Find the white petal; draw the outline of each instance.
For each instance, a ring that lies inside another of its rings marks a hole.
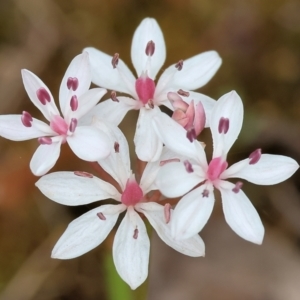
[[[0,115],[0,136],[15,141],[22,141],[44,136],[52,135],[53,131],[51,129],[47,124],[43,122],[33,118],[32,127],[25,127],[21,120],[21,115]]]
[[[60,114],[57,108],[52,95],[49,89],[48,88],[36,75],[29,71],[25,69],[21,71],[24,87],[30,99],[33,103],[43,114],[48,121],[50,121],[52,116],[55,115],[60,115]],[[46,90],[50,97],[50,102],[48,102],[44,105],[41,103],[37,96],[37,91],[41,88],[42,88]]]
[[[121,122],[129,110],[136,109],[138,102],[132,98],[126,97],[117,97],[120,102],[115,102],[110,99],[104,101],[95,106],[92,110],[79,120],[79,124],[84,125],[90,125],[95,117],[96,118],[101,120],[103,119],[118,126]]]
[[[59,93],[59,97],[60,107],[64,116],[65,116],[67,111],[70,110],[70,105],[69,100],[70,102],[72,95],[76,95],[78,98],[89,89],[91,82],[91,69],[89,60],[89,56],[87,52],[83,52],[83,53],[76,56],[71,62],[62,80],[60,87]],[[76,90],[68,89],[67,82],[70,77],[78,79],[78,86]]]
[[[110,184],[94,176],[93,178],[76,175],[72,172],[55,172],[42,176],[36,183],[36,185],[45,196],[54,201],[61,204],[73,206],[82,205],[105,199],[117,199],[119,196],[119,192]]]
[[[256,210],[250,201],[241,189],[237,194],[231,190],[236,186],[233,184],[226,181],[226,188],[220,187],[219,189],[221,193],[222,199],[223,209],[226,221],[231,228],[241,237],[249,241],[257,244],[261,244],[264,236],[264,228],[262,224],[261,220]]]
[[[159,189],[165,196],[170,198],[175,197],[181,196],[188,192],[195,186],[201,182],[205,179],[205,175],[201,169],[196,165],[192,165],[194,172],[190,173],[187,172],[183,162],[170,162],[162,166],[159,172],[156,180],[156,184]]]
[[[67,137],[67,141],[70,147],[77,156],[82,159],[88,161],[96,161],[103,158],[108,156],[110,153],[110,146],[109,139],[105,133],[98,129],[94,128],[90,126],[78,126],[75,131],[73,135]]]
[[[60,238],[53,249],[51,257],[61,259],[69,259],[77,257],[82,255],[93,249],[102,243],[114,226],[118,218],[118,214],[109,215],[104,213],[106,209],[114,205],[104,205],[94,209],[84,214],[70,223],[66,230]],[[102,220],[96,215],[101,212],[105,216],[106,220]]]
[[[155,229],[160,238],[168,245],[177,251],[183,254],[194,257],[205,256],[205,246],[202,240],[198,234],[197,234],[190,238],[182,240],[172,238],[171,233],[170,223],[166,224],[164,216],[164,208],[163,206],[153,202],[143,203],[137,204],[137,210],[145,215],[154,229]],[[173,217],[171,209],[171,221]]]
[[[92,70],[92,82],[101,87],[108,89],[126,93],[132,95],[137,100],[137,95],[135,89],[135,82],[136,80],[132,73],[120,58],[116,68],[114,69],[112,65],[112,57],[94,48],[90,47],[83,50],[87,52],[88,51]]]
[[[191,58],[187,59],[183,61],[183,67],[180,71],[175,68],[175,63],[166,69],[158,81],[157,86],[158,92],[160,92],[168,87],[173,88],[187,90],[194,90],[199,88],[205,85],[214,75],[219,68],[222,61],[217,52],[213,51],[209,51],[197,55]]]
[[[150,161],[154,161],[158,160],[161,154],[162,148],[163,146],[161,141],[153,127],[152,123],[152,119],[161,115],[162,114],[159,108],[156,105],[153,109],[149,109],[143,108],[140,109],[139,117],[137,123],[136,132],[134,137],[134,141],[136,149],[135,150],[138,157],[141,160],[149,162]]]
[[[146,280],[148,273],[149,256],[150,248],[150,244],[145,225],[140,216],[134,211],[132,207],[129,207],[127,212],[120,225],[115,236],[113,247],[113,258],[117,271],[122,279],[133,289],[135,289],[139,286]]]
[[[130,163],[129,149],[127,141],[124,135],[120,129],[114,125],[110,124],[107,122],[103,122],[99,120],[95,120],[94,126],[100,129],[109,137],[110,141],[110,146],[111,154],[106,158],[102,159],[98,161],[99,165],[118,182],[122,190],[124,190],[128,179],[132,175]],[[115,147],[115,143],[118,143],[118,151],[116,151]]]
[[[57,142],[55,142],[50,145],[40,145],[35,152],[30,162],[30,168],[34,175],[39,176],[41,176],[48,172],[55,164],[60,154],[61,141]]]
[[[147,74],[150,78],[154,80],[158,72],[164,63],[166,56],[166,49],[163,34],[158,24],[155,19],[149,18],[145,18],[137,28],[134,34],[132,43],[131,52],[131,57],[132,61],[137,73],[138,77],[141,76],[142,72],[147,70]],[[154,54],[150,57],[147,56],[145,52],[148,41],[153,41],[155,45],[155,49]]]
[[[95,88],[89,90],[78,98],[78,109],[74,112],[72,113],[72,117],[79,119],[86,115],[92,109],[94,110],[95,105],[96,105],[107,91],[106,90],[106,89],[99,88]]]
[[[190,192],[181,199],[175,208],[171,221],[172,229],[172,233],[173,237],[180,239],[186,239],[191,237],[200,232],[207,222],[212,212],[214,204],[214,199],[213,186],[204,184]],[[209,195],[205,196],[206,191]]]
[[[210,126],[212,132],[214,148],[213,154],[213,158],[219,157],[223,157],[225,159],[228,152],[237,138],[240,132],[242,126],[243,118],[243,106],[242,101],[238,94],[234,91],[233,91],[222,96],[217,102],[213,110],[211,115]],[[225,118],[229,119],[229,128],[227,133],[219,133],[219,123],[221,118]]]
[[[237,163],[233,165],[225,171],[222,175],[222,179],[229,178],[241,178],[256,184],[263,185],[271,185],[279,183],[287,179],[293,175],[299,167],[298,163],[293,159],[289,157],[279,155],[263,154],[260,159],[257,163],[250,165],[248,158]]]

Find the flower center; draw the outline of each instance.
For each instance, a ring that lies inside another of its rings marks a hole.
[[[144,73],[136,80],[135,85],[136,91],[138,95],[139,99],[143,104],[147,104],[149,100],[152,100],[154,96],[155,88],[155,83],[152,79],[147,76],[148,75]]]
[[[207,179],[213,182],[215,180],[219,178],[219,177],[226,168],[227,168],[228,164],[226,161],[225,161],[220,157],[210,160],[212,161],[209,164],[207,172]]]
[[[142,200],[143,196],[143,192],[142,190],[136,181],[134,177],[133,177],[129,179],[128,178],[125,189],[122,194],[121,197],[121,202],[126,205],[128,206],[132,205],[133,206],[140,202]]]
[[[57,133],[57,134],[62,135],[67,135],[68,129],[68,125],[62,117],[58,115],[55,115],[52,119],[50,123],[50,125],[51,129]]]

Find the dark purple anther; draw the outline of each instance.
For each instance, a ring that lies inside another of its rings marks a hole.
[[[138,238],[138,229],[137,228],[135,229],[134,230],[133,238],[136,239]]]
[[[115,153],[119,153],[119,144],[120,143],[116,142],[115,141],[114,146]]]
[[[78,87],[79,83],[78,78],[74,77],[69,77],[67,81],[67,86],[69,90],[72,89],[74,91],[76,91]]]
[[[51,99],[50,95],[46,89],[45,88],[41,88],[37,90],[36,94],[40,102],[44,105],[46,105],[46,103],[51,101]]]
[[[194,172],[194,171],[191,164],[188,160],[186,160],[182,163],[184,163],[185,168],[188,173],[190,173]]]
[[[166,224],[168,224],[170,222],[171,214],[171,206],[168,202],[166,205],[165,203],[164,210],[164,215]]]
[[[22,113],[21,120],[22,124],[26,127],[31,127],[32,125],[33,118],[32,117],[28,112],[24,111]]]
[[[203,199],[205,197],[209,197],[209,191],[210,190],[204,189],[202,193]]]
[[[111,62],[114,69],[117,67],[119,59],[119,54],[117,53],[115,53],[113,57]]]
[[[77,122],[78,122],[76,118],[72,118],[69,126],[69,131],[73,133],[75,130],[77,126]]]
[[[119,101],[116,95],[116,91],[112,91],[111,93],[111,97],[112,101],[116,102],[120,102]]]
[[[99,212],[98,214],[97,212],[97,217],[98,215],[99,219],[104,220],[106,220],[106,218],[102,212]]]
[[[187,130],[187,134],[186,135],[190,142],[193,142],[197,137],[196,132],[194,128],[190,128],[192,129]]]
[[[154,109],[154,104],[152,99],[150,99],[149,98],[148,103],[149,108]]]
[[[155,50],[155,44],[151,39],[147,44],[145,51],[146,55],[148,56],[152,56],[154,54]]]
[[[190,93],[181,89],[180,88],[177,92],[178,94],[182,96],[187,97],[191,94]]]
[[[219,133],[223,133],[226,134],[228,132],[229,128],[229,119],[227,118],[221,117],[221,120],[220,118],[218,129]]]
[[[260,160],[262,154],[261,153],[261,149],[256,149],[256,150],[252,152],[249,156],[250,161],[249,162],[250,165],[255,164]]]
[[[73,95],[71,98],[70,102],[70,106],[72,111],[76,111],[78,108],[78,100],[76,95]]]
[[[91,178],[93,178],[93,175],[87,172],[81,171],[74,171],[74,175],[82,177]]]
[[[52,139],[49,137],[39,137],[38,140],[39,144],[44,145],[51,145],[52,143]]]
[[[235,184],[235,187],[231,190],[235,193],[238,193],[242,187],[243,185],[243,183],[239,181]]]
[[[183,66],[183,60],[179,60],[177,63],[176,65],[175,63],[175,67],[176,69],[177,67],[178,71],[182,70]]]

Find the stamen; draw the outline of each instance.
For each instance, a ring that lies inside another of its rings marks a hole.
[[[39,137],[38,140],[39,144],[44,145],[51,145],[52,143],[52,139],[49,137]]]
[[[166,224],[168,224],[170,222],[171,214],[171,205],[168,203],[166,203],[164,207],[164,215]]]
[[[203,199],[205,197],[209,197],[209,191],[210,190],[204,189],[202,193]]]
[[[119,101],[116,95],[116,91],[112,91],[111,93],[111,97],[112,101],[116,102],[120,102]]]
[[[178,158],[172,158],[174,159],[169,159],[161,161],[160,161],[159,165],[162,166],[163,166],[168,163],[173,162],[180,162],[180,159]]]
[[[117,67],[119,59],[119,54],[117,53],[115,53],[113,57],[111,62],[114,69]]]
[[[67,81],[67,87],[70,91],[71,88],[73,91],[76,91],[78,87],[79,83],[78,78],[74,77],[69,77]]]
[[[228,132],[229,128],[229,119],[227,118],[221,117],[221,120],[220,118],[218,129],[219,133],[223,133],[226,134]]]
[[[188,173],[190,173],[194,172],[194,171],[191,164],[188,160],[186,160],[182,163],[184,163],[185,168]]]
[[[190,93],[181,89],[180,88],[177,92],[178,94],[182,96],[187,97],[191,94]]]
[[[100,213],[97,213],[97,215],[99,218],[100,219],[104,221],[105,219],[106,221],[106,218],[102,212],[98,212]]]
[[[22,124],[26,127],[31,127],[32,125],[33,118],[31,117],[33,116],[29,115],[31,114],[25,111],[22,112],[21,120]]]
[[[40,102],[44,105],[46,105],[46,103],[51,101],[51,99],[50,95],[46,89],[45,88],[41,88],[37,90],[36,94]]]
[[[76,118],[72,118],[69,126],[69,131],[73,133],[75,130],[77,126],[78,121],[77,120]]]
[[[155,50],[155,44],[151,39],[147,44],[145,51],[146,55],[148,56],[152,56],[154,54]]]
[[[93,175],[87,172],[81,171],[74,171],[74,175],[87,178],[93,178]]]
[[[260,160],[262,154],[261,153],[261,149],[256,149],[256,150],[252,152],[249,156],[250,161],[249,162],[250,165],[255,164]]]
[[[154,109],[154,104],[152,99],[149,99],[147,105],[148,103],[149,108]]]
[[[235,187],[231,190],[235,193],[238,193],[242,187],[243,185],[243,183],[239,181],[235,184]]]
[[[193,142],[197,137],[196,132],[194,128],[190,128],[192,129],[187,130],[187,134],[186,135],[190,142]]]
[[[139,232],[137,228],[135,229],[134,230],[133,238],[136,239],[138,238],[138,234]]]
[[[179,72],[180,71],[181,71],[183,67],[183,60],[179,60],[177,63],[176,65],[175,63],[175,68],[177,68]]]
[[[78,108],[78,100],[76,95],[73,95],[71,98],[70,102],[70,106],[72,111],[76,111]]]
[[[116,142],[115,141],[114,146],[115,153],[119,153],[119,144],[120,143]]]

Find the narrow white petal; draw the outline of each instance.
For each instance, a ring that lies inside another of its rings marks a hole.
[[[190,173],[187,172],[183,162],[170,162],[162,166],[158,174],[156,181],[156,185],[161,192],[167,197],[176,197],[181,196],[188,192],[194,187],[205,179],[204,175],[201,171],[197,165],[192,165],[194,172]]]
[[[167,224],[164,217],[164,208],[163,206],[153,202],[148,203],[143,203],[137,204],[137,210],[145,215],[154,229],[155,229],[160,238],[169,246],[181,253],[193,257],[205,256],[205,246],[202,240],[198,234],[195,235],[190,238],[182,240],[178,239],[174,239],[171,235],[171,227],[170,223]],[[171,212],[171,221],[173,218],[172,209]]]
[[[129,110],[136,109],[138,102],[130,97],[117,97],[119,100],[119,102],[115,102],[110,99],[104,101],[98,104],[89,112],[83,117],[79,120],[79,124],[84,125],[90,125],[93,121],[94,118],[102,120],[103,119],[117,126],[119,125]]]
[[[71,62],[63,78],[60,87],[59,96],[60,107],[64,116],[70,108],[69,104],[70,106],[69,100],[70,102],[72,95],[76,95],[78,98],[89,89],[91,82],[91,69],[89,60],[89,56],[87,52],[83,52],[83,53],[76,56]],[[69,78],[76,78],[78,81],[78,88],[74,91],[67,87],[67,83]]]
[[[83,94],[78,98],[78,109],[74,112],[72,113],[72,117],[79,119],[86,115],[92,109],[94,110],[95,105],[96,105],[107,91],[106,89],[99,88],[95,88],[89,90]]]
[[[52,116],[55,115],[60,115],[60,114],[57,108],[52,95],[49,89],[48,88],[36,75],[29,71],[25,69],[21,71],[24,87],[29,97],[32,102],[43,114],[48,121],[50,121]],[[46,102],[45,106],[41,103],[37,96],[37,91],[42,88],[45,89],[47,93],[48,93],[50,98],[50,102]]]
[[[88,177],[77,175],[73,172],[55,172],[42,176],[36,183],[36,185],[45,196],[54,201],[61,204],[66,205],[73,206],[82,205],[90,203],[101,200],[110,199],[110,198],[115,199],[119,197],[119,192],[111,184],[104,181],[94,176],[92,177]]]
[[[96,161],[103,158],[108,156],[110,153],[110,143],[109,139],[105,133],[98,129],[91,126],[78,126],[72,136],[67,137],[67,141],[70,147],[77,156],[82,159],[88,161]]]
[[[118,214],[109,215],[104,213],[106,209],[114,205],[103,205],[103,206],[93,209],[71,222],[65,231],[56,244],[52,252],[51,258],[65,259],[69,259],[77,257],[82,255],[93,249],[102,243],[114,226],[118,218]],[[102,221],[98,216],[99,213],[102,213],[106,219]]]
[[[0,136],[10,140],[17,141],[22,141],[44,136],[52,135],[53,131],[51,129],[47,124],[43,122],[33,118],[32,127],[25,127],[21,120],[21,115],[0,115]]]
[[[237,194],[231,190],[236,186],[233,184],[226,181],[226,188],[220,187],[219,189],[221,193],[222,199],[223,209],[226,221],[231,228],[241,237],[249,241],[257,244],[261,244],[264,236],[264,228],[260,218],[256,210],[248,198],[241,189]]]
[[[241,161],[233,165],[225,171],[222,175],[222,179],[229,178],[241,178],[256,184],[263,185],[271,185],[279,183],[289,178],[296,172],[299,167],[298,163],[293,159],[289,157],[279,155],[263,154],[257,163],[253,164],[249,164],[249,158]]]
[[[217,52],[213,51],[207,51],[190,58],[183,61],[183,67],[180,71],[175,68],[175,64],[167,68],[162,75],[159,80],[157,84],[158,91],[162,91],[164,89],[168,87],[172,88],[176,88],[186,90],[194,90],[199,88],[205,85],[214,75],[219,68],[222,61]]]
[[[212,212],[214,204],[214,199],[213,186],[204,184],[199,187],[185,195],[179,202],[175,208],[171,221],[172,229],[172,234],[174,238],[181,239],[187,239],[191,237],[200,232],[207,222]]]
[[[163,34],[158,24],[155,19],[149,18],[145,18],[137,28],[134,34],[131,49],[131,57],[132,61],[137,73],[138,77],[142,74],[143,71],[147,71],[149,77],[154,80],[158,72],[164,63],[166,56],[166,49]],[[155,45],[155,49],[154,54],[150,57],[147,56],[145,52],[148,41],[153,41]]]
[[[140,216],[134,211],[132,207],[129,207],[127,212],[120,225],[115,236],[113,247],[113,258],[117,271],[122,279],[133,289],[135,289],[145,281],[148,275],[149,254],[150,250],[150,244],[145,225]]]
[[[214,148],[213,154],[213,158],[220,157],[226,158],[228,152],[237,138],[240,132],[242,126],[243,118],[243,106],[242,101],[238,94],[234,91],[233,91],[222,96],[217,102],[211,114],[210,127],[212,132]],[[227,133],[222,132],[221,134],[219,131],[219,125],[221,118],[225,118],[229,120],[229,127]]]
[[[92,70],[92,82],[101,87],[108,89],[126,93],[131,95],[137,99],[135,88],[135,78],[132,73],[120,58],[116,68],[114,69],[112,65],[112,56],[106,54],[92,47],[89,47],[84,49],[87,53],[88,51]]]
[[[55,164],[60,154],[61,141],[57,142],[55,142],[50,145],[40,145],[35,152],[30,162],[30,168],[34,175],[39,176],[41,176],[48,172]]]
[[[158,117],[162,114],[159,108],[156,105],[153,109],[149,109],[143,108],[140,109],[139,117],[137,123],[136,132],[134,137],[134,141],[136,149],[135,150],[138,157],[141,160],[149,162],[150,161],[154,161],[158,160],[161,154],[162,149],[163,145],[161,141],[153,127],[152,123],[153,117]]]

